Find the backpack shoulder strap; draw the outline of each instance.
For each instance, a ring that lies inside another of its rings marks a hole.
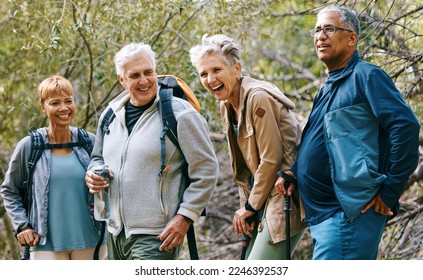
[[[88,133],[85,129],[81,128],[78,128],[78,141],[86,151],[89,155],[91,155],[93,148],[93,144],[91,138],[90,138]]]
[[[93,148],[93,144],[88,134],[84,129],[80,128],[78,128],[78,132],[77,139],[79,139],[75,142],[71,142],[55,144],[46,143],[44,144],[43,145],[42,149],[54,149],[71,148],[79,146],[82,146],[90,156]]]
[[[180,148],[178,140],[177,131],[177,122],[173,111],[172,104],[172,100],[173,92],[172,88],[160,88],[159,95],[160,96],[159,111],[162,121],[163,127],[162,131],[160,135],[161,147],[161,160],[162,164],[158,175],[161,176],[166,169],[166,158],[165,139],[165,135],[167,135],[169,139],[173,142],[178,149]]]
[[[177,121],[174,114],[172,106],[172,98],[175,94],[174,90],[179,89],[178,85],[174,79],[174,84],[172,85],[173,81],[168,77],[163,78],[165,79],[166,85],[162,84],[159,92],[160,102],[160,114],[162,119],[163,127],[162,132],[160,136],[161,142],[161,153],[162,163],[159,175],[160,177],[166,167],[165,141],[164,136],[167,135],[172,142],[179,148],[180,148],[178,140],[177,129]],[[193,224],[190,224],[187,234],[188,246],[191,260],[198,260],[199,258],[196,243],[195,232]],[[185,176],[189,179],[186,169],[184,172]]]
[[[113,120],[115,116],[114,111],[109,107],[104,116],[101,123],[101,128],[103,132],[103,134],[109,134],[110,131],[109,126]]]
[[[35,127],[31,127],[29,134],[31,141],[31,148],[30,153],[27,164],[27,168],[26,177],[21,190],[20,189],[20,194],[22,197],[24,207],[27,213],[27,218],[29,223],[29,219],[32,199],[32,186],[33,174],[35,166],[37,162],[40,158],[43,152],[44,148],[44,141],[41,134]]]
[[[159,92],[160,98],[160,114],[162,119],[163,127],[167,127],[166,133],[171,141],[179,148],[178,138],[177,131],[177,122],[173,110],[172,106],[173,88],[161,88]]]
[[[31,151],[29,159],[27,164],[28,170],[28,178],[32,180],[32,176],[33,170],[37,161],[38,161],[41,156],[43,151],[45,148],[44,141],[41,134],[35,127],[31,127],[30,130],[29,134],[31,139]]]
[[[29,224],[30,222],[30,214],[32,203],[32,186],[33,172],[36,164],[43,152],[44,148],[44,141],[40,132],[37,131],[37,128],[31,127],[29,131],[29,134],[31,142],[31,146],[30,153],[27,164],[27,170],[26,174],[27,176],[20,191],[20,193],[27,216],[27,220],[26,223]],[[21,257],[21,260],[30,260],[30,247],[25,244],[25,248]],[[20,229],[16,232],[19,233]]]

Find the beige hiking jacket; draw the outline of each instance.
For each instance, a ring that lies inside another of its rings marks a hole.
[[[235,132],[232,119],[234,115],[228,102],[221,102],[221,112],[224,124],[224,129],[228,142],[235,183],[239,186],[241,207],[245,206],[247,200],[252,207],[257,210],[265,207],[265,217],[273,243],[277,243],[286,239],[285,226],[284,198],[278,193],[274,186],[278,176],[277,171],[287,171],[294,164],[298,150],[302,131],[299,123],[292,111],[294,104],[273,84],[248,77],[243,77],[240,92],[238,115],[238,138]],[[303,221],[304,213],[291,202],[291,237],[305,227]],[[299,201],[298,189],[295,194]],[[250,182],[253,182],[253,188],[250,187]]]

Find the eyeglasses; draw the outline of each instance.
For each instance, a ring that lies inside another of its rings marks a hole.
[[[314,37],[322,31],[323,31],[325,35],[331,35],[335,34],[337,30],[344,30],[349,32],[353,32],[355,31],[339,27],[331,26],[326,26],[322,28],[318,27],[309,31],[310,36],[313,37]]]

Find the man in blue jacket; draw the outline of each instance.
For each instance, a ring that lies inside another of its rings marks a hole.
[[[306,213],[306,222],[310,229],[314,246],[313,259],[376,259],[379,245],[387,219],[393,216],[398,206],[398,202],[410,175],[415,170],[418,160],[418,137],[420,126],[418,120],[388,75],[381,69],[360,59],[357,49],[357,42],[360,29],[358,18],[354,12],[345,8],[333,6],[323,9],[318,13],[315,28],[310,31],[318,57],[327,67],[329,74],[327,80],[315,98],[313,108],[303,134],[301,146],[297,161],[289,173],[296,177]],[[281,178],[275,184],[282,196],[287,193],[282,184],[286,181]],[[294,186],[288,187],[288,195]]]

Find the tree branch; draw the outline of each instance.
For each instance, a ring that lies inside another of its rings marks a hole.
[[[87,122],[90,110],[91,99],[92,100],[94,100],[92,96],[93,86],[94,68],[93,57],[90,45],[83,32],[82,33],[81,25],[85,24],[83,23],[85,22],[78,22],[76,13],[77,11],[77,7],[75,3],[73,3],[73,10],[72,8],[74,22],[77,28],[76,29],[83,41],[85,46],[86,46],[88,52],[89,62],[89,70],[88,89],[87,102],[88,106],[86,107],[85,116],[85,122]],[[90,7],[87,7],[87,12],[89,8]]]

